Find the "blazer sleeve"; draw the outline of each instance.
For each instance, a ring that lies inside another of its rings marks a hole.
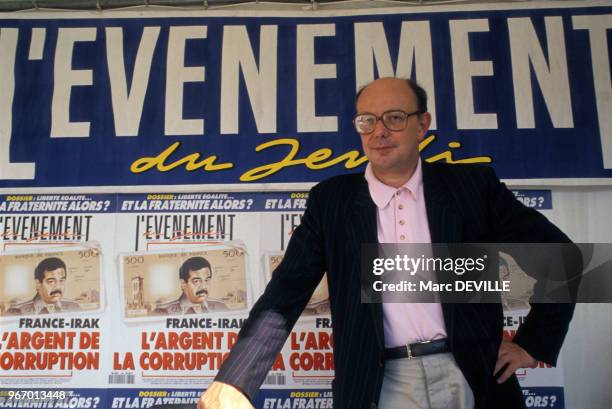
[[[488,189],[490,196],[490,209],[493,222],[496,242],[501,243],[571,243],[570,239],[544,216],[535,210],[527,207],[518,201],[507,187],[497,179],[493,170],[488,167]],[[548,364],[555,365],[572,317],[575,305],[571,303],[530,303],[531,308],[523,323],[519,327],[513,341],[524,349],[533,357]]]
[[[316,185],[310,192],[305,212],[298,227],[294,230],[281,263],[275,270],[263,294],[252,308],[248,317],[239,333],[238,339],[214,380],[235,386],[252,401],[297,320],[324,274],[324,240],[321,225],[321,202],[319,198],[319,189]]]

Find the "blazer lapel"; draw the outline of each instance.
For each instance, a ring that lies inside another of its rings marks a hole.
[[[427,213],[429,227],[432,243],[448,243],[461,241],[461,221],[454,208],[451,192],[452,186],[448,186],[447,183],[431,164],[424,161],[422,162],[423,180],[423,184]]]
[[[351,220],[358,221],[347,226],[349,230],[348,235],[356,247],[354,248],[355,254],[361,254],[361,244],[368,243],[378,243],[377,231],[376,206],[371,198],[365,178],[361,178],[360,183],[353,199],[353,216]],[[383,312],[381,303],[369,303],[367,306],[374,323],[376,338],[380,348],[384,348]]]
[[[452,188],[446,180],[438,173],[436,167],[422,160],[423,180],[423,187],[425,198],[429,228],[432,243],[445,243],[460,242],[462,235],[462,227],[461,220],[454,207],[451,192]],[[452,347],[456,313],[455,304],[443,303],[442,309],[450,345]]]

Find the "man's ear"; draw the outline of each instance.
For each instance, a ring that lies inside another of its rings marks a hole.
[[[187,288],[187,284],[185,280],[181,279],[180,280],[180,284],[181,288],[183,291]]]
[[[431,124],[431,115],[428,111],[418,116],[419,125],[418,134],[418,141],[421,142],[424,138]]]

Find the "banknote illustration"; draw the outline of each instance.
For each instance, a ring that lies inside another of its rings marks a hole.
[[[36,251],[5,253],[0,254],[0,316],[21,316],[68,313],[100,310],[102,306],[101,297],[101,252],[95,243],[87,243],[83,246],[61,247]]]
[[[325,274],[316,288],[311,298],[306,306],[302,315],[306,316],[313,315],[330,314],[329,294],[327,278],[327,274]],[[270,280],[275,270],[281,262],[283,258],[284,252],[278,251],[264,252],[264,264],[266,279],[268,281]]]
[[[123,310],[125,319],[162,316],[200,314],[243,310],[248,307],[246,265],[246,252],[242,242],[231,242],[227,244],[169,251],[141,252],[119,255],[121,277]]]

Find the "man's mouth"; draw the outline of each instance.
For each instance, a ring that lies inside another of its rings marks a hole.
[[[392,145],[381,145],[383,146],[378,146],[373,148],[373,150],[378,151],[387,151],[392,149],[396,147]]]
[[[204,295],[208,295],[208,291],[204,290],[201,290],[197,292],[196,295],[197,296],[199,297]]]

